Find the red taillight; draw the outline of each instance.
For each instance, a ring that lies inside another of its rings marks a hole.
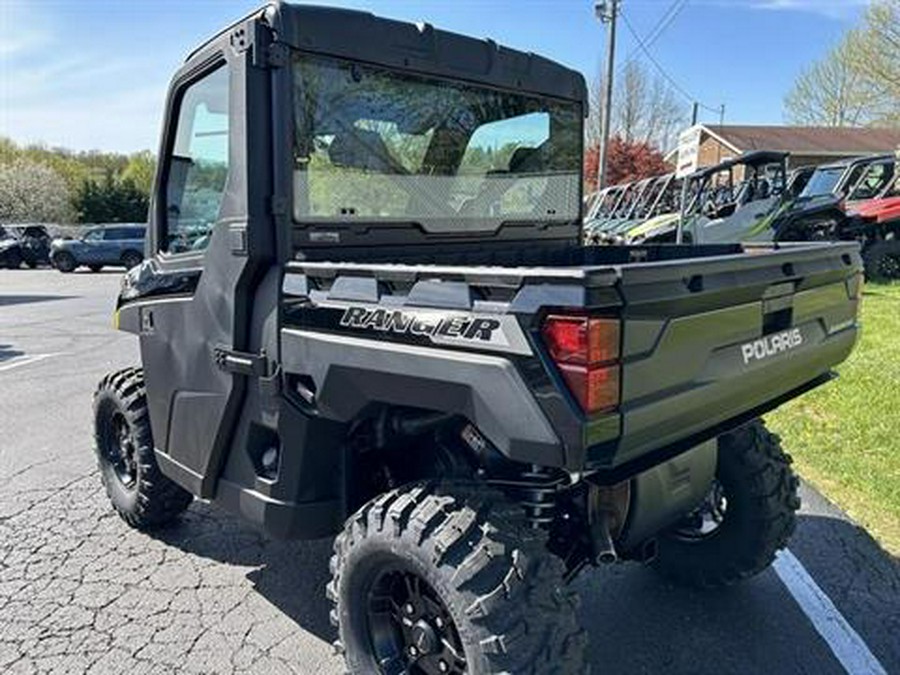
[[[619,351],[619,324],[618,320],[573,316],[551,315],[544,321],[543,336],[553,360],[558,363],[566,363],[588,365],[617,360]]]
[[[559,369],[569,389],[585,412],[593,413],[614,408],[619,404],[619,366],[617,362],[619,357],[620,325],[618,320],[583,316],[549,315],[543,324],[542,335],[551,357]]]

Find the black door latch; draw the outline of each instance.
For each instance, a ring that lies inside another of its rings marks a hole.
[[[267,373],[267,359],[264,353],[260,354],[242,352],[221,347],[215,347],[213,353],[216,364],[222,370],[248,376],[265,376]]]

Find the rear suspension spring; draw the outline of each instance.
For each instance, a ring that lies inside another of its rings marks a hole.
[[[500,479],[488,479],[489,483],[501,488],[512,498],[519,502],[523,508],[527,519],[532,528],[549,528],[557,515],[557,492],[570,482],[568,475],[559,470],[555,470],[533,465],[513,477],[507,477]]]

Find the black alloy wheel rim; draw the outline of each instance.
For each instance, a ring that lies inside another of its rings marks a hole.
[[[430,585],[419,576],[408,570],[393,569],[382,572],[375,577],[367,596],[367,626],[373,654],[383,675],[463,675],[467,672],[463,645],[457,629],[446,608]]]
[[[111,467],[120,483],[127,489],[133,489],[137,481],[138,474],[136,450],[130,425],[121,411],[117,411],[109,418],[102,441],[103,445],[101,449],[104,458]]]
[[[893,280],[900,279],[900,254],[888,253],[883,256],[880,262],[878,271],[880,276],[886,279]]]
[[[677,525],[674,531],[675,536],[681,539],[689,541],[698,541],[707,539],[717,534],[720,530],[726,518],[728,506],[728,500],[723,487],[719,480],[714,479],[707,496],[701,504]]]

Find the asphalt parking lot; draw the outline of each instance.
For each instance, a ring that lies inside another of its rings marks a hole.
[[[331,541],[283,542],[269,540],[228,515],[196,501],[180,523],[152,537],[130,529],[111,512],[95,475],[90,436],[90,409],[92,388],[105,372],[137,363],[137,345],[131,336],[112,331],[111,307],[119,281],[119,273],[63,275],[51,270],[0,270],[0,673],[148,673],[298,673],[324,675],[343,672],[330,644],[335,635],[328,622],[324,591]],[[641,566],[621,565],[586,574],[576,582],[582,596],[582,620],[589,632],[594,673],[756,673],[779,674],[900,673],[900,564],[822,497],[803,485],[803,514],[788,557],[778,567],[737,588],[711,595],[671,588]]]

